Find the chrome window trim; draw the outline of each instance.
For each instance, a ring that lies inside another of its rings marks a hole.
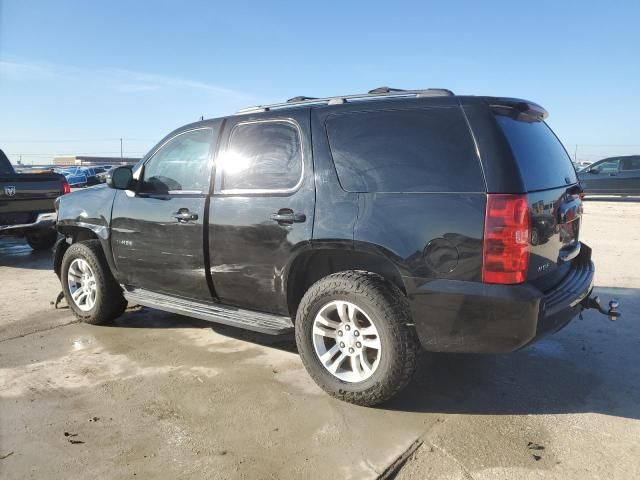
[[[222,195],[235,195],[258,194],[291,194],[297,191],[302,186],[305,176],[305,160],[303,138],[302,131],[298,123],[292,119],[288,118],[276,118],[271,119],[244,121],[240,122],[233,126],[226,142],[224,150],[220,156],[226,155],[230,145],[235,129],[243,125],[263,123],[287,123],[295,127],[298,135],[300,148],[301,170],[300,177],[297,182],[293,187],[286,189],[254,189],[250,188],[234,189],[224,189],[224,173],[218,168],[216,168],[216,175],[220,174],[220,191],[213,194]]]

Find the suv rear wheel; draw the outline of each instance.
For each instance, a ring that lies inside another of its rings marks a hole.
[[[103,324],[120,316],[126,308],[127,304],[121,289],[111,274],[101,246],[99,240],[89,240],[84,242],[74,243],[68,248],[63,257],[61,268],[61,281],[66,301],[76,317],[87,323],[94,324]]]
[[[38,251],[51,249],[56,242],[58,237],[58,232],[53,229],[34,229],[25,232],[25,238],[30,247],[34,250]]]
[[[315,283],[305,294],[299,307],[296,322],[296,338],[298,349],[307,371],[321,388],[336,398],[359,405],[372,406],[388,400],[408,384],[415,370],[418,345],[406,301],[399,289],[378,275],[360,271],[349,271],[331,275]]]

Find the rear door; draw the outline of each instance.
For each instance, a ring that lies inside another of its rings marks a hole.
[[[621,194],[640,195],[640,156],[633,156],[629,157],[626,157],[621,160],[621,167],[618,175],[619,179]]]
[[[510,146],[528,196],[531,215],[530,249],[529,270],[526,279],[544,291],[558,283],[564,276],[570,267],[570,262],[580,251],[579,239],[582,211],[582,202],[579,195],[580,189],[574,168],[566,151],[553,132],[544,121],[513,115],[496,113],[495,117]]]
[[[144,168],[137,171],[142,183],[139,193],[119,190],[116,194],[112,212],[112,248],[117,269],[124,278],[127,285],[157,292],[177,295],[198,300],[212,300],[205,273],[204,236],[205,212],[210,183],[213,145],[216,139],[217,125],[212,125],[183,131],[168,139],[144,164]]]
[[[209,218],[211,271],[216,295],[222,303],[287,315],[285,273],[296,252],[309,247],[312,236],[315,202],[312,156],[308,109],[292,109],[284,113],[267,113],[254,117],[244,116],[227,119],[216,163],[216,177]]]

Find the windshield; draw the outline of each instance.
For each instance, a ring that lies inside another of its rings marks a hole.
[[[504,115],[496,114],[496,119],[507,139],[520,170],[527,190],[532,191],[548,189],[575,183],[577,179],[574,168],[567,153],[561,143],[544,121],[532,121],[517,119]]]

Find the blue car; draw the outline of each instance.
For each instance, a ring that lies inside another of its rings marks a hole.
[[[54,172],[64,175],[71,188],[72,187],[83,187],[87,185],[87,176],[80,168],[76,167],[70,167],[68,168],[55,169]]]

